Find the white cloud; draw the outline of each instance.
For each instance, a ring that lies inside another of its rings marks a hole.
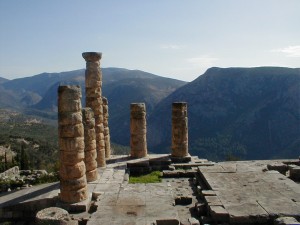
[[[215,65],[215,64],[219,59],[214,57],[208,56],[202,56],[198,57],[190,58],[186,59],[186,61],[196,67],[198,67],[203,68],[203,67],[207,68]]]
[[[164,44],[160,46],[162,49],[168,49],[177,50],[185,48],[185,45],[171,44]]]
[[[286,57],[300,57],[300,45],[296,45],[294,46],[290,46],[282,48],[276,49],[274,49],[270,52],[277,52],[285,54]]]

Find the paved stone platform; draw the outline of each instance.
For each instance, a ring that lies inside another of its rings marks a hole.
[[[214,163],[195,157],[188,163],[175,164],[169,161],[168,155],[151,155],[147,158],[139,159],[133,159],[127,156],[113,156],[107,163],[107,168],[98,168],[99,179],[88,184],[90,196],[89,200],[78,204],[75,208],[79,206],[81,212],[70,212],[73,219],[79,221],[79,225],[85,224],[90,225],[103,224],[162,225],[179,225],[216,224],[220,225],[237,224],[247,225],[252,224],[273,224],[276,217],[285,216],[294,217],[299,220],[300,216],[300,184],[293,181],[286,176],[274,170],[269,170],[267,165],[271,163],[280,165],[285,162],[289,167],[292,161],[254,161]],[[18,221],[29,220],[33,218],[37,211],[48,207],[59,206],[59,183],[45,184],[14,192],[7,193],[0,196],[0,222],[13,219]],[[140,168],[145,169],[149,167],[160,168],[166,168],[166,164],[169,169],[163,172],[166,176],[161,183],[143,184],[128,184],[128,170],[132,168],[136,169]],[[280,166],[274,166],[281,171]]]
[[[161,166],[164,167],[163,163],[170,163],[167,155],[154,155],[141,159],[133,159],[127,156],[113,156],[108,162],[106,168],[98,168],[99,175],[99,179],[93,182],[88,183],[88,188],[92,201],[89,202],[79,203],[79,208],[86,207],[87,210],[83,212],[75,212],[71,213],[72,218],[79,221],[85,221],[86,225],[101,224],[135,224],[139,225],[160,224],[180,224],[190,225],[191,215],[190,210],[197,201],[196,197],[193,194],[192,184],[189,178],[171,178],[163,179],[163,183],[141,184],[128,184],[127,164],[133,165],[135,162],[138,165],[144,165],[146,161],[150,161],[149,165],[157,167]],[[35,213],[39,210],[49,207],[57,206],[62,207],[58,197],[59,191],[59,182],[41,185],[30,188],[3,195],[0,199],[0,220],[10,219],[14,219],[18,220],[34,218]],[[189,204],[179,204],[175,205],[175,198],[179,196],[190,198]]]
[[[213,166],[207,167],[199,167],[199,172],[208,189],[214,191],[209,194],[215,193],[215,196],[207,196],[205,190],[202,191],[204,199],[207,203],[209,212],[208,212],[214,221],[225,222],[232,224],[271,224],[274,219],[281,216],[288,216],[300,218],[300,185],[279,172],[271,170],[267,170],[267,166],[270,162],[274,163],[276,161],[246,161],[244,162],[228,162],[218,163]]]
[[[105,224],[120,225],[126,224],[139,225],[162,224],[183,224],[190,225],[189,220],[191,216],[190,210],[197,201],[195,196],[193,196],[193,191],[188,178],[173,178],[163,179],[162,183],[140,184],[129,184],[125,172],[126,164],[129,163],[145,164],[145,158],[141,159],[133,159],[123,156],[118,156],[110,160],[111,162],[102,173],[93,191],[93,196],[97,198],[94,204],[96,208],[95,212],[90,215],[88,219],[87,225]],[[180,195],[183,196],[189,196],[191,200],[190,204],[180,205],[175,205],[175,198]],[[147,160],[159,162],[166,159],[169,155],[150,155]]]

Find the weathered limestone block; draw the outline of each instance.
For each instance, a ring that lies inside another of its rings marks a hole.
[[[97,180],[98,178],[97,164],[96,157],[97,159],[96,142],[96,137],[95,130],[93,126],[95,123],[94,114],[91,108],[84,108],[82,109],[83,121],[84,129],[85,149],[85,156],[84,160],[86,167],[86,174],[87,182],[91,182]]]
[[[85,145],[84,144],[84,137],[82,136],[80,137],[76,137],[70,138],[72,137],[64,138],[60,138],[59,141],[60,149],[64,151],[74,151],[74,150],[79,152],[84,150]],[[60,130],[60,127],[59,128]]]
[[[180,221],[178,219],[174,218],[163,218],[161,219],[156,219],[156,225],[180,225]]]
[[[146,108],[144,103],[132,103],[131,106],[130,130],[131,137],[130,141],[131,153],[131,157],[138,158],[146,157],[147,156],[147,152],[146,131]]]
[[[61,125],[59,131],[59,136],[62,137],[82,137],[84,133],[84,129],[82,124],[77,124],[75,125]]]
[[[290,178],[296,181],[300,181],[300,166],[293,166],[295,167],[290,167],[289,171],[290,175]]]
[[[78,223],[78,221],[74,220],[72,220],[68,212],[68,211],[65,210],[57,207],[49,207],[51,208],[46,208],[37,212],[36,217],[36,221],[38,225],[77,225]]]
[[[84,141],[84,128],[82,123],[81,104],[81,90],[79,86],[60,86],[58,89],[58,103],[59,121],[58,121],[60,157],[60,197],[61,201],[68,203],[76,203],[87,199],[87,192],[86,169],[84,161],[84,150],[85,146]]]
[[[2,173],[0,173],[0,179],[6,177],[12,177],[20,175],[20,171],[18,166],[14,166],[16,167],[13,167],[7,170]]]
[[[300,222],[299,222],[293,217],[280,217],[274,220],[274,225],[299,225],[300,223]]]
[[[85,176],[83,176],[77,179],[71,180],[62,180],[61,182],[62,186],[62,190],[65,191],[74,191],[84,188],[86,185],[87,181]]]
[[[86,200],[88,195],[88,191],[86,187],[83,188],[78,190],[74,190],[70,191],[70,190],[61,189],[60,197],[64,196],[63,199],[64,202],[71,203],[77,203]]]
[[[209,213],[212,218],[213,221],[222,222],[229,222],[229,214],[226,209],[221,206],[216,206],[210,205],[209,208]]]
[[[87,141],[88,143],[86,147],[84,148],[88,151],[89,151],[93,149],[96,149],[96,140],[95,139],[91,141]],[[97,158],[97,151],[95,155],[96,155]]]
[[[172,104],[172,156],[175,157],[185,157],[189,155],[188,150],[188,128],[187,107],[187,103],[183,102],[176,102]]]
[[[60,112],[58,115],[58,119],[59,125],[72,125],[81,124],[82,122],[82,113],[80,112]]]
[[[69,112],[80,111],[81,107],[81,103],[80,99],[76,100],[65,99],[64,101],[63,99],[59,102],[58,107],[60,110],[60,112]]]
[[[108,112],[108,102],[107,98],[103,97],[102,96],[103,108],[103,118],[104,132],[105,150],[105,155],[106,159],[109,159],[111,155],[110,135],[108,124],[109,113]]]
[[[60,162],[64,162],[65,165],[73,165],[75,161],[76,164],[79,163],[84,160],[85,156],[85,154],[83,150],[81,151],[60,151]]]
[[[98,170],[96,169],[92,170],[91,170],[87,172],[86,173],[86,177],[88,177],[92,179],[94,179],[95,178],[95,174],[97,174],[96,177],[95,181],[97,178],[98,180]]]
[[[86,62],[85,80],[86,92],[86,107],[90,107],[94,113],[95,122],[96,142],[97,159],[98,167],[106,167],[105,154],[104,128],[103,125],[103,115],[102,92],[102,75],[100,67],[100,60],[102,56],[102,53],[96,52],[84,52],[82,55]]]
[[[65,180],[72,179],[76,179],[82,177],[86,173],[86,169],[84,161],[81,161],[81,162],[70,165],[63,164],[65,163],[63,161],[61,165],[60,166],[60,177],[64,179]]]
[[[279,172],[284,175],[286,175],[286,172],[289,170],[288,165],[287,165],[283,163],[271,163],[273,164],[268,164],[267,166],[268,170],[274,170]]]

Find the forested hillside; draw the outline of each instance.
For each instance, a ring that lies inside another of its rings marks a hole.
[[[213,159],[223,159],[234,156],[245,159],[259,159],[299,157],[300,151],[300,69],[295,69],[272,67],[261,67],[259,68],[212,68],[192,82],[177,90],[157,105],[155,110],[149,118],[148,141],[151,151],[158,152],[165,152],[170,149],[171,141],[171,104],[175,101],[184,101],[188,103],[190,153]]]

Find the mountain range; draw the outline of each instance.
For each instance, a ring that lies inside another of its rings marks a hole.
[[[239,68],[221,68],[213,67],[193,81],[189,83],[159,76],[141,71],[116,68],[103,68],[103,95],[107,97],[109,102],[109,120],[112,142],[124,145],[129,145],[129,126],[130,118],[129,105],[133,102],[145,102],[147,109],[147,139],[149,152],[162,153],[170,152],[171,138],[171,112],[172,102],[184,101],[188,103],[189,133],[189,151],[193,154],[202,157],[216,160],[233,159],[255,159],[286,158],[299,157],[300,150],[300,69],[275,67]],[[12,80],[0,79],[0,108],[11,108],[28,113],[55,119],[57,115],[57,87],[61,84],[81,84],[84,99],[84,70],[77,70],[60,73],[45,73],[29,77]]]

